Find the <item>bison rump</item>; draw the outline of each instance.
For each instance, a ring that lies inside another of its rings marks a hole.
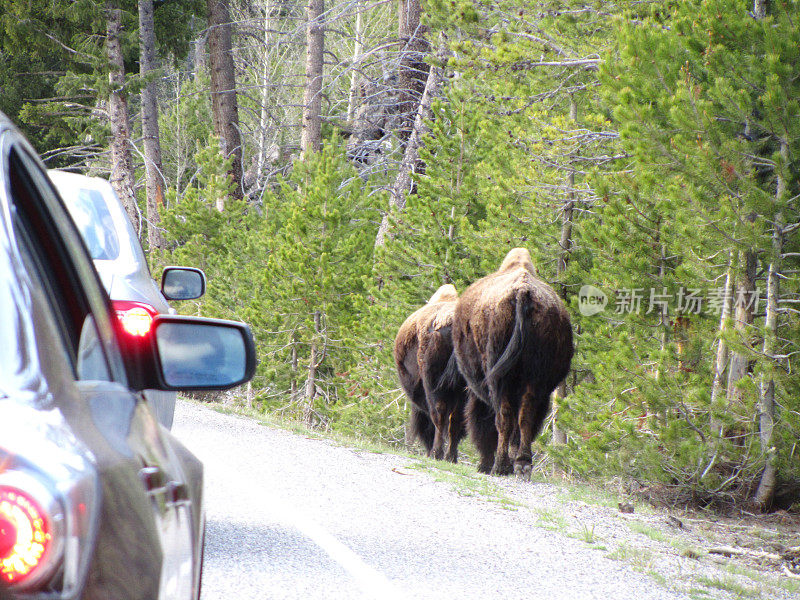
[[[527,250],[515,249],[509,253],[498,271],[477,281],[464,292],[456,305],[453,332],[454,347],[459,366],[472,394],[467,412],[470,433],[481,454],[481,467],[494,463],[491,471],[501,474],[510,473],[509,446],[516,457],[515,470],[530,470],[530,442],[538,433],[549,410],[551,393],[567,374],[573,352],[572,331],[568,314],[561,300],[551,287],[537,278]],[[493,444],[497,447],[493,459],[488,450]],[[495,432],[489,426],[490,414],[494,418]],[[478,401],[485,403],[485,408],[478,405]]]

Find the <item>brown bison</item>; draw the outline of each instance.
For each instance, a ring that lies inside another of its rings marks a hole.
[[[569,316],[562,301],[550,286],[538,279],[528,251],[521,247],[509,252],[498,271],[475,282],[464,291],[456,305],[453,326],[453,341],[459,369],[470,389],[466,415],[470,435],[481,455],[479,471],[508,475],[512,470],[519,475],[529,476],[531,467],[531,445],[549,411],[551,393],[568,373],[573,352],[572,330]]]
[[[394,357],[401,386],[411,401],[411,425],[413,434],[421,440],[429,457],[457,462],[457,445],[465,434],[463,410],[466,398],[466,383],[459,373],[453,350],[451,330],[457,295],[455,288],[449,284],[441,286],[425,305],[409,316],[399,329],[394,345]],[[444,448],[445,437],[449,440],[446,455]]]

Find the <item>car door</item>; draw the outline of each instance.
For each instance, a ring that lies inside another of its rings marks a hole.
[[[6,162],[11,178],[10,192],[14,229],[21,249],[41,281],[72,369],[71,378],[80,400],[79,406],[62,406],[62,410],[93,451],[103,469],[103,503],[96,553],[90,572],[88,588],[90,597],[151,598],[173,598],[193,597],[193,547],[198,535],[193,529],[192,506],[179,460],[141,395],[130,393],[115,331],[115,325],[107,297],[79,237],[62,204],[37,161],[24,145],[8,133],[0,145],[0,158]]]

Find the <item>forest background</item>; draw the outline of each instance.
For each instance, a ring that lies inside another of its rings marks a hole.
[[[554,398],[554,414],[536,444],[546,464],[573,474],[619,480],[674,502],[765,510],[792,507],[800,486],[800,243],[800,2],[793,0],[612,1],[430,0],[0,0],[0,108],[20,126],[51,168],[69,168],[110,179],[138,230],[156,275],[166,263],[204,268],[210,285],[204,300],[182,305],[182,312],[248,321],[255,330],[259,368],[244,400],[250,407],[363,437],[403,445],[407,407],[394,372],[391,349],[398,326],[444,282],[460,290],[497,267],[510,247],[527,246],[539,272],[563,297],[571,312],[577,347],[571,373]]]

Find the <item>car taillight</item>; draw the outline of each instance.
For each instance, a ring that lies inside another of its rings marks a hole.
[[[122,301],[114,300],[112,305],[125,332],[132,336],[143,337],[149,333],[153,323],[153,319],[158,313],[155,308],[148,304],[140,302],[130,301]]]
[[[59,562],[63,541],[63,513],[54,497],[34,479],[19,473],[6,472],[2,475],[4,480],[13,479],[13,484],[0,483],[0,583],[9,586],[25,588],[36,584],[52,574],[55,565]]]

